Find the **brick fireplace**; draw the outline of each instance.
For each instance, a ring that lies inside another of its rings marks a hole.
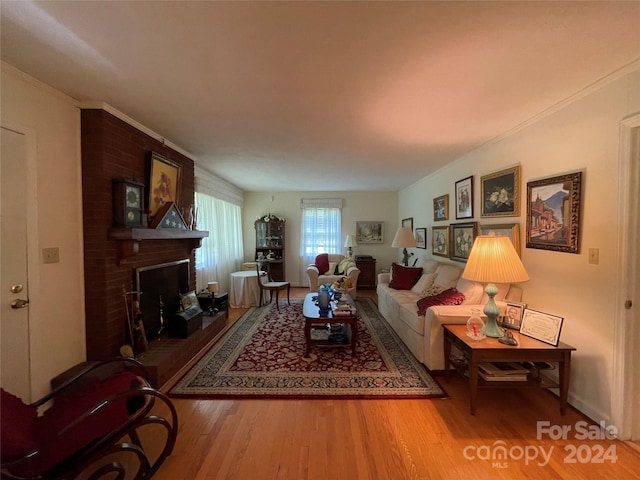
[[[120,347],[129,342],[127,332],[127,314],[122,290],[135,290],[134,274],[136,268],[189,259],[189,289],[195,290],[195,249],[201,240],[182,236],[155,236],[153,230],[139,240],[130,237],[125,228],[124,238],[113,234],[112,179],[133,178],[147,186],[145,194],[148,203],[148,190],[150,154],[156,152],[181,165],[181,181],[178,206],[182,208],[194,203],[194,165],[192,160],[102,109],[86,109],[81,112],[81,134],[83,203],[85,294],[86,340],[87,360],[101,360],[120,355]],[[152,373],[154,383],[160,385],[169,378],[224,326],[219,326],[206,333],[198,332],[173,349],[168,346],[176,341],[162,338],[151,341],[149,352],[140,357]],[[123,257],[122,250],[130,253]]]

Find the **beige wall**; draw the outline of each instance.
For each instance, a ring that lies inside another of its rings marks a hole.
[[[524,285],[524,300],[530,308],[565,317],[561,340],[577,348],[574,358],[569,401],[596,420],[610,418],[614,338],[613,313],[615,308],[617,223],[619,123],[622,119],[640,110],[640,72],[636,71],[584,97],[512,135],[474,151],[438,172],[421,180],[400,192],[400,216],[414,216],[414,224],[433,226],[431,212],[417,206],[429,205],[434,197],[448,193],[453,200],[454,182],[474,174],[474,220],[481,224],[521,222],[522,259],[531,279]],[[583,187],[581,245],[580,255],[525,248],[526,182],[573,171],[583,171]],[[480,177],[517,164],[521,165],[522,204],[520,217],[504,217],[497,219],[480,219]],[[600,261],[598,265],[588,264],[589,248],[599,248]]]
[[[80,146],[80,110],[71,99],[38,82],[3,63],[1,100],[2,108],[2,125],[26,133],[28,153],[28,183],[33,186],[28,222],[28,243],[29,269],[31,380],[32,399],[39,398],[50,390],[50,379],[75,364],[85,359],[85,339]],[[40,251],[48,247],[59,247],[60,262],[55,264],[42,264]]]
[[[257,217],[270,213],[286,218],[286,231],[285,258],[286,278],[295,286],[306,285],[306,265],[302,265],[300,260],[301,198],[343,198],[342,221],[342,239],[348,234],[355,234],[356,221],[383,221],[385,225],[384,244],[372,244],[360,245],[354,248],[354,255],[371,255],[377,260],[376,269],[389,268],[392,262],[398,260],[398,251],[390,247],[393,237],[398,226],[398,196],[395,192],[245,192],[243,215],[243,229],[245,261],[252,261],[255,248],[255,234],[254,223]],[[342,254],[347,250],[343,248]]]

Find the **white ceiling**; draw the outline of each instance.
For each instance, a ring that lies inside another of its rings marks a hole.
[[[627,68],[640,58],[640,2],[307,2],[150,2],[1,2],[1,60],[81,101],[104,101],[192,154],[199,165],[248,191],[357,191],[400,190],[474,148],[510,130],[621,68]]]

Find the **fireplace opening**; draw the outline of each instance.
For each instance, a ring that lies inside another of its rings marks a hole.
[[[190,260],[186,259],[166,263],[136,268],[135,273],[135,283],[139,301],[142,318],[147,338],[152,339],[168,332],[169,322],[180,309],[180,295],[186,293],[190,290],[189,276]]]

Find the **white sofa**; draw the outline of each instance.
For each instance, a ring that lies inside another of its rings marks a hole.
[[[377,289],[379,311],[417,359],[431,371],[444,369],[443,324],[465,324],[471,315],[473,309],[478,309],[482,312],[488,298],[484,291],[484,285],[466,280],[461,277],[463,269],[455,265],[427,259],[422,266],[423,271],[422,284],[411,290],[397,290],[389,287],[390,273],[379,273]],[[424,316],[419,316],[417,303],[423,295],[420,291],[426,285],[436,285],[443,289],[454,287],[466,297],[461,305],[441,305],[428,307]],[[507,301],[521,301],[522,289],[516,285],[498,284],[499,293],[494,297],[498,306]]]
[[[311,292],[317,291],[320,286],[327,283],[334,283],[346,275],[351,281],[354,287],[347,292],[354,299],[356,298],[357,288],[357,282],[360,272],[354,262],[354,266],[348,268],[344,275],[334,275],[335,268],[346,256],[339,254],[328,254],[329,264],[329,270],[324,274],[320,274],[318,268],[314,265],[309,265],[306,270],[309,280],[309,287]]]

